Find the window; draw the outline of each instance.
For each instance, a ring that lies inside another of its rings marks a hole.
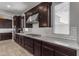
[[[69,23],[70,25],[69,20],[70,20],[69,17],[69,9],[70,5],[69,2],[62,2],[64,3],[59,3],[57,4],[56,2],[54,9],[54,13],[55,11],[54,15],[55,19],[54,17],[54,33],[59,34],[69,34]]]

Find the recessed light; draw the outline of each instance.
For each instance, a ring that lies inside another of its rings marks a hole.
[[[7,5],[8,8],[12,7],[10,6],[12,5]]]

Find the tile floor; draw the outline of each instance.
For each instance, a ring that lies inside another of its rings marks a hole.
[[[32,54],[31,54],[26,50],[20,46],[12,40],[3,40],[5,41],[0,41],[0,56],[32,56]]]

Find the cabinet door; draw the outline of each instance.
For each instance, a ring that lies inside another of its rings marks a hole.
[[[17,38],[15,33],[14,40],[16,43]]]
[[[19,45],[24,48],[24,37],[23,39],[24,36],[19,35]]]
[[[39,27],[51,27],[51,4],[53,3],[41,3],[39,6],[38,11],[39,9]]]
[[[54,54],[54,50],[46,46],[43,46],[42,49],[42,56],[53,56]]]
[[[1,33],[0,34],[0,40],[4,40],[5,37],[2,36],[5,34]]]
[[[23,46],[22,45],[22,36],[20,34],[18,40],[19,41],[19,45]]]
[[[1,40],[7,40],[8,36],[9,35],[5,33],[1,33]]]
[[[24,48],[30,52],[31,53],[33,53],[33,39],[32,38],[24,37]]]
[[[13,17],[14,21],[13,20],[14,24],[14,25],[16,29],[16,32],[19,33],[22,29],[21,28],[21,24],[22,16],[15,16]]]
[[[48,10],[47,9],[48,9],[46,5],[45,7],[46,9],[47,11],[43,12],[43,10],[39,10],[39,27],[48,27],[49,26],[48,23]]]
[[[21,16],[15,16],[15,26],[18,28],[22,27],[21,26]]]
[[[6,38],[8,39],[12,39],[12,33],[5,33]]]
[[[55,56],[67,56],[67,55],[59,51],[55,51]]]
[[[21,38],[21,45],[24,49],[24,36],[19,37]]]
[[[75,49],[70,48],[63,46],[55,44],[53,45],[55,45],[54,50],[55,48],[55,55],[59,55],[60,56],[64,55],[65,57],[65,55],[70,56],[76,56],[76,54],[77,54]]]
[[[3,24],[2,28],[12,28],[12,20],[6,19],[4,19],[6,20],[2,22],[2,26]]]
[[[17,36],[15,38],[15,42],[18,43],[19,43],[19,35],[16,34],[15,36]]]
[[[0,40],[5,40],[12,39],[12,34],[10,33],[0,33]]]
[[[41,41],[37,40],[34,40],[34,55],[37,56],[41,56]]]

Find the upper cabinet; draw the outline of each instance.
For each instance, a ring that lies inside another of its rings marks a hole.
[[[45,2],[41,3],[33,8],[26,12],[25,13],[26,24],[27,22],[29,25],[32,24],[37,23],[35,22],[39,23],[39,27],[51,27],[51,4],[53,3],[49,2]]]
[[[20,16],[15,16],[13,17],[14,21],[14,25],[16,28],[20,28],[21,27],[21,23]]]
[[[42,3],[38,6],[39,18],[39,27],[51,27],[51,4],[53,3],[49,3],[45,2],[46,3]]]
[[[10,19],[0,19],[0,28],[12,28],[12,20]]]
[[[16,28],[16,32],[20,32],[22,29],[22,27],[21,22],[24,17],[20,16],[14,16],[13,19],[14,27]]]

